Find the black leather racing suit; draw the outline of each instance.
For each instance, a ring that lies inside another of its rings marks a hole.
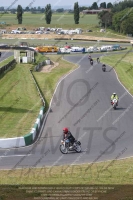
[[[75,140],[75,139],[69,130],[67,134],[64,134],[63,132],[63,140],[66,139],[68,139],[72,145],[73,145],[73,144]]]

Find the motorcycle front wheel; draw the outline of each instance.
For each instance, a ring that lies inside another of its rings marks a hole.
[[[68,153],[68,149],[63,145],[60,145],[60,150],[62,154],[67,154]]]

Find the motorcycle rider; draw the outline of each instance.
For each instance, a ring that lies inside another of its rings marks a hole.
[[[63,140],[68,140],[69,143],[70,141],[71,147],[69,148],[72,148],[75,141],[75,139],[72,134],[68,129],[69,128],[63,128]]]
[[[106,70],[106,65],[104,64],[103,63],[102,68],[103,70],[105,68]]]
[[[91,57],[90,62],[90,64],[93,65],[93,59]]]
[[[101,62],[100,61],[99,56],[97,59],[97,63]]]
[[[119,99],[116,93],[113,93],[111,96],[111,104],[114,98],[115,99],[117,100],[117,107],[118,105],[118,99]]]
[[[91,55],[89,53],[88,59],[91,59]]]

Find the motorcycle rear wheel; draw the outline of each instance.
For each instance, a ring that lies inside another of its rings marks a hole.
[[[75,149],[76,152],[79,153],[81,152],[81,145],[77,145]]]

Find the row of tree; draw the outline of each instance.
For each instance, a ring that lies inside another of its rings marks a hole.
[[[45,19],[47,24],[50,24],[51,22],[52,17],[52,13],[51,4],[47,4],[44,10],[45,14]],[[74,18],[75,24],[79,24],[80,12],[78,3],[77,1],[74,5]],[[22,21],[23,9],[21,5],[18,5],[17,10],[17,14],[18,24],[22,24]]]
[[[113,7],[113,4],[110,2],[106,4],[106,2],[102,2],[99,7],[97,3],[98,2],[94,2],[90,8],[91,9],[97,9],[102,8],[107,9],[105,8],[109,9]]]
[[[84,6],[80,6],[79,9],[80,13],[81,12],[84,10],[90,9],[88,10],[97,9],[104,8],[104,9],[108,8],[107,9],[113,8],[113,4],[110,2],[106,4],[106,2],[99,3],[101,4],[98,6],[97,2],[95,2],[91,5],[93,6],[88,7]],[[58,12],[61,13],[59,12],[64,12],[64,9],[62,8],[58,9],[55,11]]]
[[[100,26],[105,28],[107,27],[111,28],[111,29],[116,31],[120,33],[127,34],[131,34],[133,35],[133,2],[130,0],[125,0],[122,2],[116,3],[114,7],[111,10],[111,12],[105,11],[103,11],[99,13],[98,14],[99,24],[102,25]]]
[[[99,7],[97,3],[98,2],[95,2],[91,5],[93,6],[88,7],[82,6],[83,7],[79,7],[79,12],[82,12],[83,10],[92,9],[107,8],[112,8],[113,6],[111,2],[110,2],[106,4],[106,2],[102,2]],[[40,6],[36,7],[28,7],[28,6],[25,8],[23,8],[23,12],[30,12],[35,14],[36,13],[43,13],[45,12],[45,8],[41,8]],[[65,11],[64,8],[60,8],[55,10],[57,11],[55,12],[61,13]],[[13,8],[9,10],[11,11],[10,12],[13,14],[15,14],[17,11],[17,9]],[[8,10],[4,9],[4,7],[0,7],[0,11],[5,11],[5,12]],[[70,10],[69,8],[68,12],[70,12],[74,13],[74,10]]]

